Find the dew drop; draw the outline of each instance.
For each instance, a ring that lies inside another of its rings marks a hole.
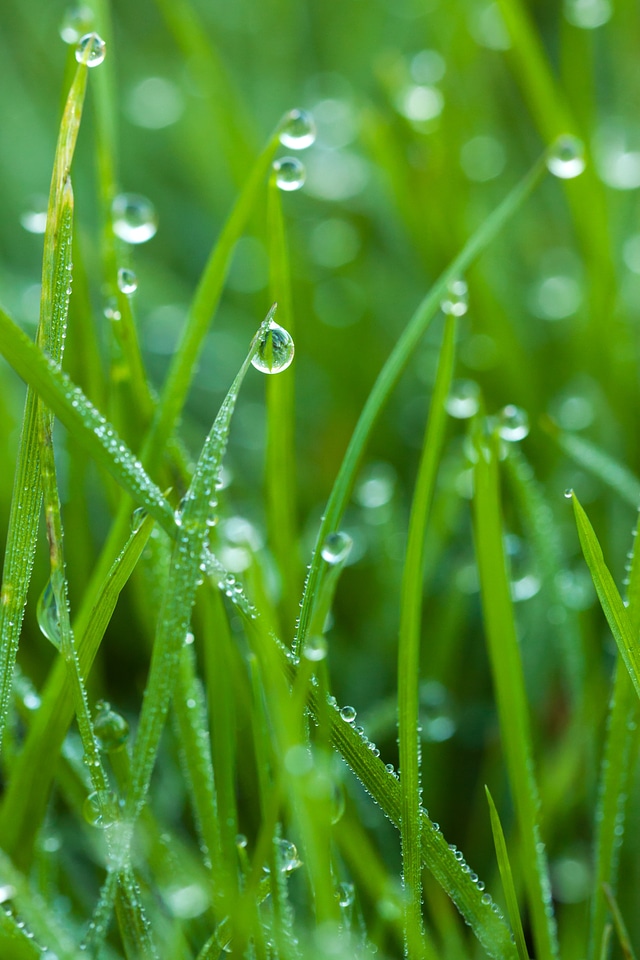
[[[106,52],[106,45],[103,39],[96,32],[86,34],[80,39],[76,48],[75,55],[76,60],[80,63],[85,63],[88,67],[92,68],[100,64],[104,61]]]
[[[300,109],[293,109],[284,117],[279,138],[282,145],[288,148],[296,150],[302,150],[311,146],[316,138],[316,128],[313,118],[307,111]]]
[[[303,865],[298,856],[298,852],[295,844],[288,840],[284,839],[277,840],[277,853],[280,873],[289,873]]]
[[[572,179],[578,176],[584,171],[586,164],[583,144],[577,137],[567,134],[559,137],[549,149],[547,154],[546,163],[548,170],[555,176],[562,179]]]
[[[141,527],[147,515],[147,510],[143,507],[138,507],[132,512],[131,525],[131,532],[136,533]]]
[[[450,392],[445,402],[445,407],[450,416],[460,419],[467,419],[472,417],[478,412],[480,404],[480,387],[475,381],[466,379],[457,380],[452,383]]]
[[[353,544],[353,540],[348,534],[343,531],[338,531],[329,534],[325,539],[321,551],[321,556],[329,565],[336,565],[345,562],[351,550]]]
[[[38,601],[36,613],[39,626],[42,633],[58,650],[61,646],[60,616],[51,580],[49,580],[44,589]]]
[[[65,13],[59,27],[59,32],[62,39],[67,45],[76,44],[84,36],[89,32],[94,20],[93,13],[91,9],[85,6],[75,6],[69,8]]]
[[[124,193],[116,196],[112,202],[113,232],[122,240],[131,244],[140,244],[146,242],[156,234],[158,224],[155,208],[149,199],[141,195]]]
[[[115,793],[107,791],[95,791],[88,795],[83,804],[83,815],[86,821],[91,825],[97,827],[106,827],[111,825],[117,820],[119,804],[118,798]]]
[[[612,5],[610,0],[564,0],[564,15],[571,24],[582,29],[595,29],[608,22],[612,14]]]
[[[306,177],[306,173],[304,165],[297,158],[291,157],[283,157],[273,162],[273,169],[277,186],[284,191],[290,192],[298,190],[304,185]]]
[[[525,438],[529,432],[529,422],[527,412],[511,403],[503,408],[498,417],[498,434],[504,440],[510,442],[517,442]]]
[[[564,497],[569,500],[571,500],[573,496],[573,488],[566,488],[564,492]]]
[[[215,932],[215,939],[218,945],[223,952],[228,953],[232,953],[232,941],[229,917],[225,917],[217,926]]]
[[[353,883],[343,882],[338,885],[336,892],[336,898],[338,901],[340,907],[347,908],[353,904],[355,896],[355,894]]]
[[[276,374],[288,368],[293,360],[295,349],[293,338],[283,327],[271,320],[268,328],[261,340],[257,350],[251,361],[254,367],[265,374]]]
[[[354,723],[357,715],[357,712],[354,707],[349,705],[344,705],[340,710],[340,716],[345,722],[350,723]]]
[[[459,278],[450,281],[447,287],[447,291],[440,304],[443,313],[459,317],[467,313],[468,307],[468,288],[466,282]]]
[[[126,295],[132,295],[137,289],[138,282],[136,274],[132,270],[124,268],[119,268],[117,279],[119,290]]]
[[[129,725],[125,718],[111,708],[110,704],[105,701],[99,701],[96,705],[96,715],[94,719],[94,730],[100,749],[105,752],[114,752],[124,747],[129,735]]]
[[[236,835],[235,842],[237,849],[246,849],[248,842],[246,835],[240,833]]]
[[[305,659],[314,662],[322,661],[326,658],[328,649],[326,639],[320,635],[314,635],[307,638],[304,645],[302,653]]]

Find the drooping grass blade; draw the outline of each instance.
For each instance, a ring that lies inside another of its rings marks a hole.
[[[514,933],[515,942],[517,947],[519,960],[529,960],[524,934],[506,843],[499,816],[489,789],[485,786],[486,795],[489,806],[492,830],[497,859],[508,913]]]

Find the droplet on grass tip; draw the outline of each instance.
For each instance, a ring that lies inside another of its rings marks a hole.
[[[525,438],[529,432],[529,422],[527,412],[511,403],[503,408],[498,417],[498,433],[501,438],[509,442],[517,442]]]
[[[452,416],[458,419],[467,419],[472,417],[478,412],[480,404],[480,389],[478,384],[474,381],[466,379],[455,380],[452,384],[449,395],[445,402],[445,410]]]
[[[583,142],[573,135],[566,134],[561,136],[552,144],[547,153],[546,164],[549,171],[555,176],[562,179],[572,179],[580,175],[584,170],[586,166],[584,147]]]
[[[157,215],[151,200],[141,195],[124,193],[116,196],[112,202],[113,232],[122,240],[131,244],[140,244],[146,242],[156,234],[158,225]]]
[[[344,562],[348,557],[353,545],[353,540],[345,531],[337,531],[328,535],[325,539],[321,551],[321,556],[329,565],[335,565]]]
[[[291,157],[283,157],[273,162],[273,169],[277,186],[284,191],[290,192],[298,190],[304,185],[306,177],[306,173],[304,165],[297,158]]]
[[[573,488],[566,488],[564,492],[564,497],[569,500],[571,500],[573,496]]]
[[[283,327],[271,320],[268,328],[261,340],[257,350],[251,361],[254,367],[265,374],[276,374],[288,368],[293,360],[295,349],[293,338]]]
[[[131,269],[121,268],[118,271],[118,276],[117,278],[118,286],[121,292],[127,295],[133,294],[137,289],[138,282],[136,274]]]
[[[441,302],[441,309],[445,314],[459,317],[465,315],[468,309],[468,287],[466,283],[463,279],[458,278],[449,282],[446,293]]]
[[[125,718],[111,708],[110,704],[104,701],[99,701],[96,705],[96,715],[94,719],[94,732],[100,749],[105,752],[114,752],[124,747],[129,735],[129,725]]]
[[[76,60],[80,63],[85,63],[88,67],[92,68],[100,64],[104,61],[106,53],[106,45],[103,39],[96,32],[86,34],[80,39],[76,48],[75,55]]]
[[[279,138],[282,145],[291,149],[300,150],[310,147],[316,139],[316,128],[312,116],[307,111],[300,109],[293,109],[284,117]]]
[[[51,580],[49,580],[46,585],[38,601],[36,610],[37,620],[41,631],[46,638],[58,649],[60,649],[61,643],[60,616]]]

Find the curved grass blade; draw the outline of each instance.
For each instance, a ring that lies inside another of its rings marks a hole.
[[[514,934],[519,960],[529,960],[515,888],[504,835],[498,813],[488,787],[484,785],[490,812],[491,824],[498,865],[509,916]]]
[[[616,587],[612,576],[605,563],[602,550],[590,522],[577,497],[572,490],[571,495],[580,542],[601,606],[638,696],[640,696],[640,651],[637,640],[637,632],[634,628],[627,610]]]
[[[503,745],[522,843],[522,869],[527,890],[536,955],[541,960],[554,960],[558,954],[547,861],[539,834],[539,803],[537,787],[534,777],[533,757],[524,679],[518,644],[504,549],[504,535],[500,503],[496,437],[477,437],[477,461],[474,468],[474,539],[480,578],[484,622]]]
[[[295,642],[295,652],[299,652],[307,632],[321,569],[321,547],[328,535],[337,530],[348,501],[366,445],[380,414],[406,366],[413,352],[437,311],[449,283],[463,274],[476,259],[490,244],[500,231],[519,210],[542,178],[545,168],[541,159],[484,222],[421,302],[381,370],[365,404],[336,477],[319,530],[304,591],[299,625]]]
[[[406,950],[409,960],[425,957],[422,913],[422,859],[420,853],[420,793],[419,668],[424,568],[424,541],[442,449],[446,418],[445,402],[450,390],[455,352],[456,318],[448,315],[446,324],[412,505],[401,593],[401,613],[398,650],[398,732],[401,784],[403,798],[401,823]]]

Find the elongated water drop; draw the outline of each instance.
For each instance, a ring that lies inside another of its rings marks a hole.
[[[473,417],[479,411],[480,401],[480,389],[478,384],[474,381],[466,379],[457,380],[452,383],[450,392],[445,402],[445,408],[450,415],[458,419],[465,419]]]
[[[156,234],[158,223],[155,209],[150,200],[142,195],[124,193],[116,196],[112,202],[113,232],[122,240],[131,244],[140,244],[146,242]]]
[[[67,45],[75,44],[84,36],[89,33],[93,24],[94,18],[92,10],[85,6],[73,6],[66,11],[60,24],[59,32],[62,39]]]
[[[60,616],[51,580],[49,580],[44,589],[38,601],[36,613],[39,626],[45,637],[58,649],[60,649],[61,641]]]
[[[296,150],[306,149],[313,144],[316,138],[316,128],[312,117],[307,111],[300,109],[293,109],[284,117],[279,138],[281,143],[286,147]]]
[[[94,730],[100,749],[106,752],[114,752],[124,747],[129,735],[129,725],[125,718],[111,708],[110,704],[105,701],[99,701],[96,705],[96,715],[94,719]]]
[[[498,417],[498,432],[500,437],[504,440],[511,442],[517,442],[525,438],[529,432],[529,422],[527,412],[511,403],[503,408]]]
[[[546,164],[549,171],[555,176],[562,179],[572,179],[578,176],[584,171],[586,164],[583,143],[575,136],[567,134],[561,136],[552,144],[547,153]]]
[[[468,288],[466,282],[459,278],[450,281],[447,287],[447,291],[440,304],[443,313],[459,317],[465,315],[468,309]]]
[[[265,374],[276,374],[288,368],[293,360],[295,348],[293,339],[286,329],[271,320],[268,328],[261,340],[257,351],[251,361],[254,367]]]
[[[88,67],[92,68],[100,64],[104,61],[106,53],[106,45],[103,39],[97,33],[93,32],[84,35],[78,43],[75,53],[76,60],[80,63],[85,63]]]
[[[353,540],[345,531],[338,531],[330,534],[326,537],[322,547],[321,554],[322,558],[330,565],[335,565],[344,562],[347,558],[353,545]]]
[[[117,278],[118,286],[121,292],[127,295],[131,295],[136,291],[138,283],[136,274],[131,269],[121,268],[118,271],[118,276]]]
[[[273,166],[277,186],[284,191],[291,192],[300,189],[304,184],[306,177],[306,173],[305,168],[301,161],[293,157],[284,157],[274,161]]]
[[[147,510],[143,507],[138,507],[132,512],[131,523],[131,532],[136,533],[141,527],[147,515]]]

